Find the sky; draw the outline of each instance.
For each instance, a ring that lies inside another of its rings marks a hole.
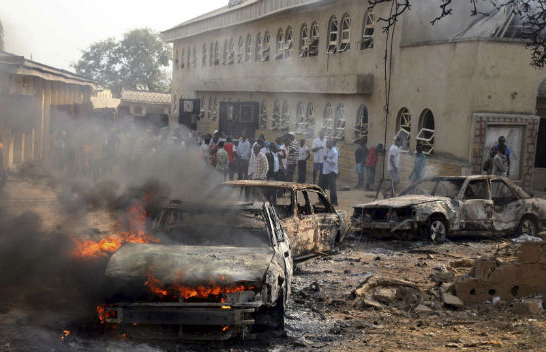
[[[112,37],[120,39],[124,33],[132,29],[146,27],[156,31],[164,31],[194,17],[226,5],[229,0],[154,0],[145,2],[121,0],[0,0],[0,18],[4,27],[5,51],[21,55],[44,64],[72,71],[71,64],[76,62],[81,55],[81,51],[89,47],[92,43]]]

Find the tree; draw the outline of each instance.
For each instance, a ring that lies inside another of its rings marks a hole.
[[[146,29],[136,29],[126,33],[121,41],[117,41],[113,38],[92,44],[88,49],[82,52],[82,56],[77,63],[73,65],[77,74],[86,76],[111,89],[115,94],[119,94],[122,88],[157,91],[169,91],[170,85],[165,69],[169,65],[172,54],[171,48],[159,38],[157,33],[145,28]]]
[[[0,50],[4,50],[4,33],[3,26],[1,20],[0,21]]]

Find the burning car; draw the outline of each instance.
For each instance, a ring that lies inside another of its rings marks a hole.
[[[405,238],[426,237],[433,241],[443,241],[449,236],[472,234],[470,235],[524,234],[534,236],[546,225],[546,200],[532,197],[507,178],[497,176],[475,175],[466,177],[433,177],[423,179],[409,187],[397,197],[375,201],[371,203],[355,205],[351,222],[353,234],[368,234],[381,237],[396,234]]]
[[[284,308],[290,292],[292,273],[292,260],[289,240],[283,231],[275,210],[269,203],[203,204],[172,202],[157,211],[152,227],[154,236],[161,239],[161,243],[126,243],[111,256],[105,271],[107,292],[104,303],[98,307],[99,318],[107,325],[115,325],[118,333],[134,337],[172,338],[186,340],[199,340],[203,339],[224,340],[237,336],[247,337],[260,332],[284,329]]]
[[[290,239],[292,254],[295,260],[301,260],[332,250],[336,244],[340,243],[345,239],[347,225],[345,213],[334,208],[321,188],[312,184],[303,184],[287,182],[269,181],[238,180],[225,182],[214,189],[210,196],[215,199],[226,199],[238,201],[268,201],[274,206],[278,213],[284,230]]]

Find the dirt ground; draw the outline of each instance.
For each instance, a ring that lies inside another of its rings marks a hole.
[[[471,307],[447,308],[433,293],[438,285],[433,279],[438,273],[447,271],[453,261],[494,255],[502,248],[513,245],[509,240],[474,239],[462,239],[439,245],[422,242],[381,241],[361,239],[350,239],[332,255],[314,258],[297,265],[294,278],[293,289],[286,316],[286,336],[272,339],[268,342],[233,342],[226,344],[191,345],[148,341],[118,341],[106,340],[93,333],[87,332],[84,327],[74,327],[70,337],[62,341],[63,322],[58,320],[36,329],[24,311],[24,307],[4,306],[0,311],[0,345],[3,351],[154,351],[264,351],[300,350],[305,351],[440,351],[453,350],[488,351],[546,351],[546,315],[518,315],[512,312],[510,302],[486,303]],[[106,229],[114,223],[106,213],[92,213],[84,217],[59,215],[58,190],[43,184],[24,182],[9,182],[2,194],[2,205],[14,214],[30,211],[38,212],[44,220],[44,227],[53,228],[69,221],[79,230],[92,227]],[[356,292],[363,282],[377,279],[399,279],[414,286],[405,297],[371,307]],[[373,193],[358,191],[341,191],[339,195],[340,207],[351,215],[350,206],[370,199]],[[416,312],[415,308],[420,305],[431,309],[426,312]]]

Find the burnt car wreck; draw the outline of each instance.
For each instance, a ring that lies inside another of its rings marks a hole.
[[[352,234],[376,237],[396,237],[406,239],[424,238],[440,242],[450,236],[465,235],[524,235],[535,236],[546,224],[546,200],[532,197],[506,177],[476,175],[465,177],[436,177],[426,178],[414,184],[401,193],[400,196],[364,204],[355,205],[351,222]]]
[[[195,204],[172,202],[159,210],[153,224],[154,234],[161,239],[162,244],[127,244],[114,253],[110,259],[105,272],[108,290],[103,303],[98,309],[99,317],[106,325],[116,325],[116,332],[135,338],[162,338],[186,340],[226,340],[236,336],[247,338],[265,332],[284,329],[284,308],[289,295],[292,272],[292,262],[289,239],[285,236],[274,208],[268,203]]]
[[[266,201],[271,203],[276,210],[286,235],[290,238],[291,249],[294,260],[298,261],[331,251],[338,244],[344,240],[347,230],[346,214],[333,206],[322,189],[316,185],[274,181],[237,180],[239,181],[229,181],[217,186],[211,194],[212,199],[228,199],[236,201]]]

